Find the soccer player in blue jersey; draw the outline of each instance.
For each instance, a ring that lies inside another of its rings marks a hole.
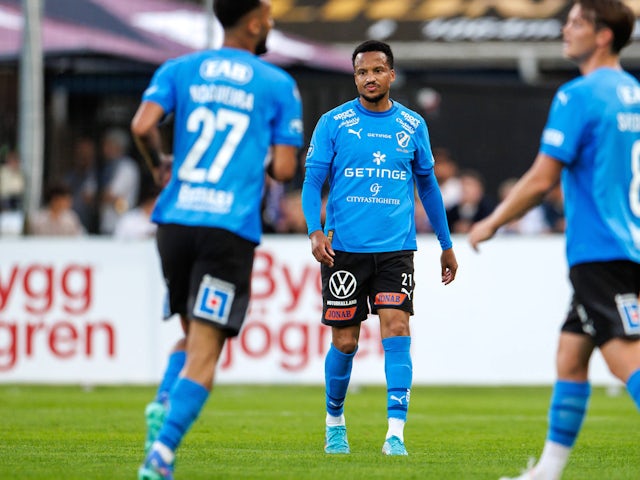
[[[640,409],[640,324],[638,298],[640,291],[640,83],[621,69],[619,52],[629,42],[635,21],[634,13],[620,0],[576,0],[573,5],[563,30],[565,56],[578,64],[582,75],[559,88],[554,99],[542,137],[540,150],[532,166],[490,216],[472,227],[468,237],[472,247],[492,237],[499,227],[515,219],[540,202],[550,189],[561,181],[565,200],[566,222],[566,248],[571,280],[574,292],[570,310],[561,330],[556,359],[557,374],[550,405],[547,437],[541,457],[536,465],[518,479],[547,480],[560,478],[584,420],[590,395],[588,376],[589,360],[595,348],[599,349],[612,374],[624,383],[636,406]]]
[[[176,449],[205,404],[213,384],[216,364],[226,340],[238,334],[248,307],[254,250],[261,237],[261,199],[266,171],[277,180],[289,180],[296,171],[298,150],[302,144],[301,104],[295,82],[286,72],[263,61],[255,55],[266,51],[266,38],[273,24],[270,0],[215,0],[214,11],[225,32],[223,48],[190,54],[167,62],[158,69],[143,96],[143,100],[132,122],[132,132],[143,155],[154,169],[159,164],[161,145],[158,122],[169,113],[174,114],[173,167],[171,178],[159,196],[152,218],[158,224],[157,243],[169,295],[170,311],[181,315],[186,326],[186,357],[168,365],[173,379],[180,372],[170,391],[166,416],[138,474],[140,479],[171,479]]]
[[[441,279],[445,285],[454,281],[457,267],[441,195],[433,170],[434,163],[427,127],[422,117],[390,98],[390,87],[395,78],[393,53],[384,42],[366,41],[353,51],[354,78],[359,97],[323,114],[316,126],[307,155],[302,200],[313,255],[321,264],[323,307],[322,323],[331,326],[332,342],[325,360],[326,416],[326,454],[344,454],[350,452],[346,431],[344,405],[361,326],[370,312],[378,314],[385,359],[388,429],[382,450],[385,455],[408,455],[404,443],[404,431],[412,381],[409,319],[413,312],[414,278],[414,252],[417,248],[414,215],[414,193],[415,185],[441,246]],[[321,188],[328,177],[329,188],[324,229],[321,223]]]

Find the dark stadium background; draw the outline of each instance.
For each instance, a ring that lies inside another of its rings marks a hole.
[[[498,184],[505,178],[522,174],[533,160],[554,90],[563,82],[575,76],[578,70],[561,58],[560,27],[570,3],[556,0],[515,0],[433,2],[422,0],[400,2],[316,0],[272,0],[276,26],[282,32],[335,48],[348,58],[356,43],[375,36],[390,43],[395,51],[398,80],[392,90],[392,97],[425,115],[430,129],[432,145],[449,149],[462,168],[474,168],[484,175],[489,193],[495,196]],[[71,139],[82,134],[98,138],[107,127],[116,125],[127,126],[157,63],[131,60],[122,56],[80,51],[67,54],[45,52],[45,75],[46,128],[45,137],[45,177],[69,167]],[[303,99],[305,131],[308,139],[320,114],[355,95],[352,77],[343,71],[298,64],[285,67],[298,81]],[[4,113],[0,116],[0,154],[16,145],[18,105],[18,57],[0,56],[0,104]],[[632,45],[623,56],[623,66],[640,76],[640,50]],[[60,5],[66,5],[68,11],[74,11],[74,4],[86,4],[92,0],[65,0],[64,3],[45,1],[45,16],[60,11]],[[52,116],[53,102],[65,102],[66,116],[63,124]],[[208,0],[173,0],[173,3],[204,8]],[[106,22],[98,28],[118,29],[117,22]],[[20,0],[0,0],[0,6],[20,4]],[[165,0],[151,0],[148,4],[161,3]],[[447,15],[429,17],[440,12]]]

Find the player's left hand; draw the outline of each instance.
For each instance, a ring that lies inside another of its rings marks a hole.
[[[442,283],[446,285],[450,284],[455,279],[458,267],[458,265],[455,254],[452,248],[444,250],[441,255],[441,269]]]

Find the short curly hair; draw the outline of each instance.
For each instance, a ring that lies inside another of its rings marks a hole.
[[[217,18],[223,27],[224,28],[233,28],[244,15],[257,8],[261,5],[261,0],[215,0],[214,7],[214,12]]]
[[[385,54],[387,58],[387,63],[390,69],[394,69],[394,59],[392,51],[390,46],[383,42],[375,40],[367,40],[356,47],[352,55],[352,64],[355,68],[355,60],[357,55],[361,53],[368,52],[381,52]]]

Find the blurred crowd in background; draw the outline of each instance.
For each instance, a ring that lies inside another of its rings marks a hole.
[[[155,226],[149,218],[161,189],[155,185],[149,172],[132,155],[132,143],[128,130],[113,128],[105,131],[98,143],[89,137],[77,137],[73,145],[71,166],[68,170],[49,175],[45,182],[42,207],[25,218],[22,212],[26,184],[19,157],[14,149],[3,153],[0,165],[0,235],[33,235],[66,236],[101,235],[127,240],[149,238],[155,234]],[[433,150],[435,161],[435,173],[442,192],[451,233],[466,234],[473,223],[487,216],[501,199],[506,195],[517,179],[508,177],[500,182],[496,198],[487,192],[485,180],[481,172],[471,169],[461,169],[447,148],[438,147]],[[304,159],[301,155],[299,173],[294,181],[284,184],[267,178],[263,201],[263,225],[265,233],[288,234],[306,234],[307,230],[301,204],[301,193]],[[544,202],[523,217],[501,230],[500,234],[519,234],[532,235],[564,232],[564,224],[562,194],[559,185],[548,194]],[[432,232],[428,218],[418,198],[416,202],[416,228],[419,234]]]
[[[89,137],[80,137],[76,139],[72,148],[72,160],[70,169],[46,176],[43,191],[43,204],[40,209],[24,216],[23,209],[26,182],[19,156],[15,150],[7,151],[0,166],[0,211],[3,220],[0,224],[0,233],[6,235],[37,235],[60,236],[102,235],[125,239],[148,238],[155,234],[155,226],[149,219],[160,190],[153,182],[149,173],[130,155],[131,137],[125,129],[114,128],[106,131],[98,143]]]

